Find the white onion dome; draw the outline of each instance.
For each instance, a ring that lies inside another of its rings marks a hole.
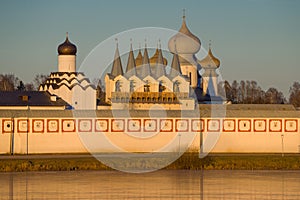
[[[171,37],[169,41],[168,45],[170,52],[174,53],[183,54],[195,54],[199,51],[201,47],[201,43],[199,38],[192,33],[191,32],[188,28],[186,24],[185,16],[183,16],[182,26],[181,27],[178,33]]]
[[[67,40],[63,41],[65,42],[59,45],[57,50],[59,55],[76,55],[77,51],[77,49],[76,45],[72,44],[69,40],[68,38],[68,34],[67,32],[66,39]]]

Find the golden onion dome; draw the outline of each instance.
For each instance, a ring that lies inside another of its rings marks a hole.
[[[154,54],[150,59],[150,64],[156,64],[157,62],[158,57],[159,53],[160,50],[157,48]],[[163,57],[163,64],[166,65],[167,65],[167,59]]]
[[[66,39],[64,42],[65,43],[63,43],[58,46],[58,50],[57,50],[59,55],[76,55],[77,51],[77,49],[76,45],[72,44],[69,40],[68,38],[68,34],[67,32]]]
[[[201,67],[206,68],[219,68],[220,64],[220,60],[214,56],[211,50],[211,47],[209,47],[209,50],[207,56],[199,62],[201,66]]]

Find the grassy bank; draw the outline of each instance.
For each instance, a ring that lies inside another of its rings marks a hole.
[[[186,169],[197,170],[201,169],[210,170],[280,170],[300,170],[300,154],[292,154],[282,157],[281,154],[244,154],[226,155],[228,154],[209,155],[202,159],[199,158],[197,153],[186,153],[173,163],[165,168],[173,170],[178,169]],[[9,155],[6,159],[0,159],[0,172],[25,171],[62,171],[85,170],[111,170],[111,168],[103,164],[93,157],[84,157],[48,158],[27,158],[9,159]],[[128,168],[134,168],[138,166],[142,168],[147,168],[153,166],[153,163],[160,163],[162,159],[156,158],[146,159],[134,164],[129,158],[125,160],[121,158],[119,160],[114,158],[115,164],[117,165],[121,164]]]
[[[1,160],[0,161],[0,172],[10,172],[17,171],[15,172],[24,171],[63,171],[86,170],[106,170],[110,169],[110,168],[101,163],[97,160],[96,159],[91,157],[92,158],[64,158],[30,159],[15,159],[7,160],[9,159]]]
[[[192,153],[186,153],[175,162],[168,166],[167,169],[188,169],[197,170],[202,168],[206,170],[300,170],[300,157],[298,153],[294,155],[290,154],[283,157],[279,154],[237,154],[228,156],[227,154],[221,155],[209,155],[202,159],[199,159],[198,154]]]

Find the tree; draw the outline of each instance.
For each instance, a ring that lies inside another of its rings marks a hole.
[[[227,101],[229,101],[233,102],[234,98],[233,95],[233,91],[228,81],[225,81],[223,82],[218,85],[219,89],[218,88],[219,94],[220,96],[224,98],[226,98]]]
[[[103,88],[104,88],[100,79],[96,79],[96,81],[94,78],[93,82],[97,82],[96,93],[96,98],[101,102],[105,102],[105,95],[106,95],[104,91],[103,92]]]
[[[25,90],[28,91],[34,91],[35,89],[34,85],[31,83],[26,83],[25,86]]]
[[[33,85],[32,83],[28,83],[30,84],[34,87],[33,88],[32,90],[39,90],[39,86],[44,83],[45,83],[46,80],[48,76],[46,75],[41,74],[37,74],[34,78],[33,81]]]
[[[232,92],[232,99],[233,103],[238,103],[238,89],[239,85],[237,81],[235,80],[234,80],[231,86]]]
[[[300,107],[300,83],[298,82],[294,82],[292,86],[291,88],[290,86],[289,94],[290,92],[289,101],[290,103],[296,107]]]
[[[265,93],[259,86],[257,89],[257,97],[254,102],[257,104],[264,104],[265,102]]]
[[[237,103],[245,103],[245,98],[246,90],[246,86],[245,88],[246,84],[245,81],[241,80],[243,81],[240,81],[240,82],[237,93]]]
[[[19,79],[12,74],[0,74],[0,91],[14,91],[19,81]]]
[[[260,88],[262,87],[258,86],[258,85],[256,81],[248,81],[250,80],[243,81],[243,80],[239,83],[235,80],[231,83],[231,87],[228,81],[224,81],[223,87],[226,93],[226,96],[227,100],[237,104],[269,104],[267,103],[276,104],[280,104],[286,102],[283,93],[279,91],[275,88],[271,88],[266,91],[268,92],[266,92]]]
[[[218,91],[218,97],[219,95],[222,99],[226,100],[225,99],[228,101],[230,101],[228,95],[230,93],[230,89],[227,88],[229,84],[229,88],[230,87],[229,83],[226,81],[222,82],[224,81],[220,81],[220,83],[219,81],[217,85]],[[178,81],[174,82],[174,87],[173,91],[176,92],[175,87],[178,83],[176,82]],[[225,90],[227,89],[228,91]]]
[[[278,91],[276,88],[270,87],[272,88],[269,88],[265,94],[265,97],[266,103],[273,104],[280,104],[284,102],[284,98],[283,93]]]
[[[17,90],[20,91],[25,91],[25,87],[23,81],[20,81],[18,87],[17,85]]]

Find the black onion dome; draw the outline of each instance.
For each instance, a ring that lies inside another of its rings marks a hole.
[[[77,51],[77,49],[76,45],[72,44],[69,40],[68,38],[68,34],[67,34],[65,42],[59,45],[58,48],[58,54],[61,55],[76,55]]]

